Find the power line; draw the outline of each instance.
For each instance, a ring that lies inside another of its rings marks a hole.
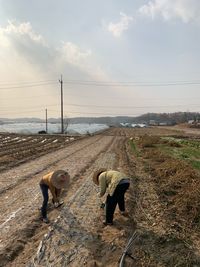
[[[50,83],[46,83],[32,84],[28,85],[30,84],[20,86],[16,86],[4,87],[0,87],[0,90],[9,90],[23,88],[34,87],[43,86],[56,84],[56,82],[52,82]]]
[[[39,108],[43,109],[43,104],[42,106],[40,105],[38,106],[31,107],[27,108],[24,108],[20,106],[20,107],[13,106],[9,107],[5,107],[8,108],[9,108],[10,111],[11,108],[22,109],[28,110],[34,108]],[[45,105],[48,107],[53,106],[55,107],[56,106],[60,106],[57,104],[53,104],[49,105]]]
[[[189,83],[200,83],[200,80],[183,80],[173,81],[157,82],[147,81],[149,82],[138,81],[140,82],[134,81],[108,81],[90,80],[82,80],[68,79],[64,81],[66,82],[73,83],[87,83],[108,84],[112,85],[119,84],[131,84],[129,85],[136,84],[148,84],[166,84]],[[43,83],[52,82],[56,82],[55,78],[50,80],[46,80],[30,81],[6,82],[0,81],[0,85],[15,85],[28,84]]]
[[[45,97],[49,96],[49,94],[39,95],[32,95],[28,94],[30,95],[25,97],[21,96],[13,96],[13,95],[9,97],[1,97],[1,100],[16,99],[29,99],[36,98]],[[165,97],[165,100],[186,100],[191,99],[200,100],[200,98],[198,97],[175,97]],[[82,95],[78,94],[78,95],[69,94],[65,94],[65,96],[68,96],[85,98],[89,99],[92,96],[86,95]],[[138,98],[143,101],[144,100],[160,100],[163,98],[161,97],[149,97],[151,98],[142,97]],[[117,97],[112,96],[108,99],[113,99]],[[53,95],[59,97],[58,93],[57,95]],[[117,99],[119,99],[118,97]]]
[[[52,82],[56,82],[56,80],[42,80],[40,81],[27,81],[13,82],[2,82],[1,80],[0,85],[4,84],[2,85],[13,85],[28,84],[41,83]]]
[[[34,110],[23,112],[17,112],[15,111],[11,112],[13,111],[9,112],[9,114],[22,114],[33,113],[37,113],[35,112],[39,113],[43,113],[43,110],[39,109],[41,110]],[[5,115],[8,116],[8,113],[2,113],[1,111],[0,117],[1,115]]]
[[[12,98],[12,96],[8,98],[1,97],[1,100],[6,100],[10,99],[8,100],[13,99],[18,99],[19,97],[20,100],[23,99],[28,99],[37,98],[49,96],[49,94],[45,94],[43,95],[34,95],[30,96],[30,95],[26,97],[20,96],[18,97],[14,96]]]
[[[94,86],[103,86],[114,87],[119,86],[132,87],[136,86],[145,87],[159,86],[157,87],[166,86],[177,86],[184,85],[182,86],[189,85],[199,85],[200,81],[199,80],[189,81],[180,81],[160,82],[132,82],[128,81],[110,82],[103,81],[87,80],[66,80],[65,83],[68,84],[73,85]],[[45,81],[26,82],[16,83],[2,83],[5,85],[11,85],[16,84],[16,86],[8,86],[2,87],[1,83],[0,90],[5,90],[21,88],[32,87],[47,85],[52,85],[58,83],[54,80],[47,80]]]
[[[172,105],[158,106],[152,105],[154,106],[133,106],[135,105],[129,106],[110,106],[94,105],[87,105],[71,104],[67,103],[68,106],[72,106],[85,107],[90,107],[105,108],[121,108],[119,109],[123,108],[127,109],[128,108],[161,108],[170,107],[185,106],[189,106],[187,105],[194,106],[200,106],[200,104],[184,104]]]
[[[138,81],[107,81],[91,80],[82,80],[68,79],[64,81],[67,82],[78,82],[91,83],[95,83],[114,84],[118,83],[116,84],[142,84],[140,83],[145,84],[160,83],[162,82],[154,82],[150,81],[146,82],[140,81],[136,82]],[[162,83],[192,83],[190,82],[195,83],[200,83],[200,80],[178,80],[174,81],[170,80],[172,81],[166,81]]]
[[[133,116],[140,115],[138,114],[132,114],[130,115],[130,113],[128,114],[122,114],[124,115],[113,113],[114,114],[109,113],[87,112],[75,112],[71,111],[73,112],[68,112],[68,114],[89,114],[87,115],[91,114],[100,115],[104,115],[108,116],[107,115],[118,116]],[[1,118],[1,115],[8,116],[13,115],[11,114],[16,114],[16,116],[19,114],[35,113],[39,113],[43,114],[43,110],[39,109],[41,110],[30,111],[22,112],[15,112],[17,111],[13,112],[5,113],[1,113],[0,116]],[[49,110],[48,108],[48,111],[55,112],[59,111],[57,110]]]
[[[74,81],[66,80],[65,83],[73,85],[77,85],[90,86],[107,86],[111,87],[122,86],[129,87],[140,86],[144,87],[157,86],[171,86],[188,85],[199,85],[200,83],[200,81],[177,81],[171,82],[155,83],[135,82],[108,82],[90,81],[78,81],[72,80]]]
[[[131,113],[127,114],[118,114],[114,113],[114,114],[109,113],[93,112],[85,112],[71,111],[66,112],[69,114],[78,114],[83,115],[81,114],[86,114],[90,115],[90,114],[109,116],[136,116],[141,115],[141,113],[135,114],[129,114]],[[54,110],[49,110],[52,112],[57,112]]]
[[[114,113],[96,112],[91,112],[73,111],[68,111],[67,113],[69,114],[92,115],[113,116],[139,116],[143,114],[148,113],[148,111],[137,113],[130,113],[124,114]],[[39,113],[43,114],[43,109],[38,109],[40,110],[31,110],[23,112],[18,112],[14,111],[14,112],[11,111],[4,113],[1,112],[0,117],[3,115],[5,116],[9,116],[15,114],[16,114],[17,117],[19,113],[20,114],[35,113]],[[50,109],[50,111],[48,108],[48,111],[53,112],[59,112],[59,110],[54,110]],[[172,111],[175,112],[180,112],[180,110],[176,111]],[[198,111],[194,111],[192,112],[196,112]],[[170,114],[172,112],[171,110]]]
[[[154,108],[163,108],[178,107],[191,106],[195,107],[199,107],[200,105],[200,104],[188,104],[170,105],[163,105],[155,106],[157,105],[147,106],[133,106],[135,105],[129,106],[106,106],[90,105],[86,105],[72,104],[66,103],[66,106],[64,107],[72,106],[79,107],[83,107],[90,108],[88,107],[102,108],[106,108],[113,109],[111,108],[124,109],[132,109],[149,108],[147,109]],[[35,106],[30,108],[16,107],[17,106],[6,107],[6,110],[10,110],[10,108],[13,108],[27,110],[34,108],[43,108],[43,106],[39,105],[41,106]],[[49,104],[51,105],[46,105],[46,107],[59,107],[59,105],[57,104]],[[0,111],[5,111],[5,109],[1,108]]]

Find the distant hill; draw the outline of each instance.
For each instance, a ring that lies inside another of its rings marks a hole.
[[[32,122],[37,123],[44,122],[44,120],[39,118],[16,118],[12,119],[8,118],[0,118],[0,122],[1,124],[10,123],[28,123],[26,122],[30,123]]]
[[[153,120],[158,123],[166,122],[167,124],[171,124],[171,125],[188,122],[190,120],[200,120],[200,113],[194,112],[177,112],[173,113],[148,113],[135,118],[136,123],[147,122],[151,122],[149,121]]]
[[[196,112],[178,112],[174,113],[150,113],[144,114],[140,116],[134,117],[127,116],[105,117],[84,117],[66,118],[66,121],[70,123],[91,123],[106,124],[112,126],[116,126],[120,124],[121,123],[145,123],[149,124],[150,121],[154,121],[158,123],[166,123],[170,125],[171,125],[188,122],[190,120],[200,120],[200,113]],[[1,124],[6,123],[20,123],[31,122],[38,123],[45,122],[45,120],[37,118],[18,118],[14,119],[4,118],[0,118]],[[60,118],[49,118],[48,121],[50,123],[58,123],[60,122]]]

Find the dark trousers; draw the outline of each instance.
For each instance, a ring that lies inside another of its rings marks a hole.
[[[40,184],[41,192],[42,190],[43,199],[43,203],[41,209],[42,216],[43,218],[47,218],[47,208],[49,196],[48,195],[48,191],[49,187],[45,184]]]
[[[120,211],[125,211],[125,202],[124,197],[125,193],[129,187],[129,183],[118,184],[115,190],[113,195],[112,196],[108,195],[106,201],[106,221],[107,223],[111,223],[113,222],[113,218],[116,206],[118,204]]]

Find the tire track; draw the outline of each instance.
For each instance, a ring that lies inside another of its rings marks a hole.
[[[34,235],[39,223],[36,219],[38,215],[37,209],[41,203],[41,196],[38,184],[39,180],[44,173],[44,171],[38,171],[38,174],[33,177],[35,179],[25,179],[24,184],[23,182],[19,183],[15,187],[0,195],[0,208],[1,212],[0,223],[0,262],[4,264],[14,259],[24,247],[25,243],[28,242],[30,236]],[[81,147],[77,148],[77,142],[70,146],[72,153],[55,160],[55,156],[49,155],[43,158],[47,162],[51,159],[53,164],[47,164],[46,171],[56,167],[57,168],[68,169],[72,177],[72,188],[79,176],[79,173],[83,172],[88,166],[98,155],[100,153],[112,145],[113,137],[99,136],[101,137],[93,137],[89,140],[84,141]],[[33,174],[33,169],[30,168],[29,172]],[[61,153],[65,153],[63,149]],[[13,242],[14,239],[17,242]],[[50,218],[51,220],[51,213]]]
[[[46,160],[46,155],[42,156],[38,159],[33,160],[8,171],[2,173],[0,177],[0,194],[1,194],[23,182],[28,179],[33,177],[39,173],[47,169],[54,164],[80,151],[80,150],[84,150],[87,146],[92,146],[102,138],[101,136],[94,136],[96,137],[91,137],[91,139],[85,140],[79,140],[65,148],[52,152],[48,154],[48,160]]]
[[[100,154],[99,156],[93,164],[84,174],[85,178],[82,184],[78,184],[78,189],[74,190],[74,192],[67,202],[60,215],[53,225],[49,232],[41,242],[39,251],[32,261],[27,266],[31,267],[48,266],[84,266],[92,256],[91,255],[91,245],[95,250],[95,239],[98,243],[98,234],[93,234],[95,233],[100,220],[98,211],[99,209],[99,201],[96,195],[97,191],[95,186],[92,182],[93,171],[102,166],[109,168],[113,168],[116,159],[114,153],[109,151]],[[62,252],[63,247],[65,252],[63,254]]]

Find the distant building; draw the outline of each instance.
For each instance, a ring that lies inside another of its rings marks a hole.
[[[160,122],[159,125],[162,126],[167,126],[169,124],[166,122]]]
[[[190,120],[189,119],[188,124],[192,124],[196,122],[194,120]]]
[[[144,128],[148,126],[144,123],[139,123],[137,124],[131,124],[131,127],[134,128]]]
[[[159,124],[154,120],[150,120],[149,123],[150,126],[155,126]]]
[[[131,124],[129,123],[121,123],[119,124],[123,127],[131,127]]]

